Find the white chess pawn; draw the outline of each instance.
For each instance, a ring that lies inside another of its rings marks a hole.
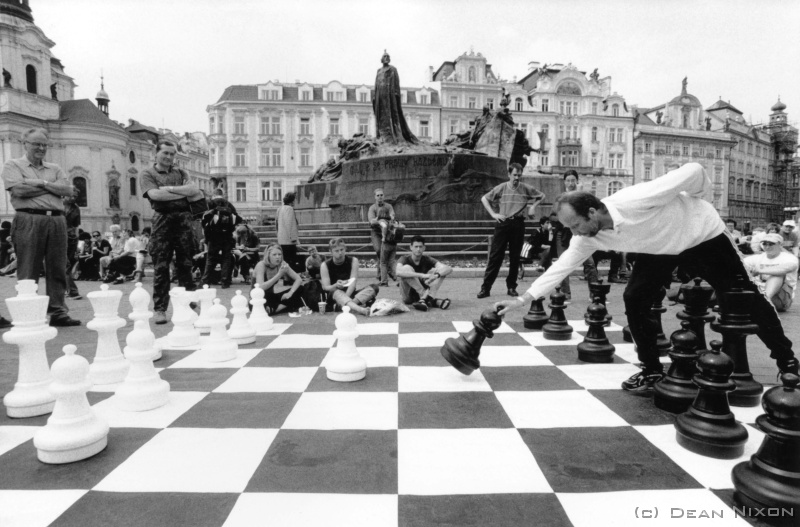
[[[3,334],[3,340],[7,343],[19,346],[18,379],[13,388],[3,399],[8,417],[21,418],[45,415],[53,410],[55,399],[48,389],[52,379],[45,349],[45,342],[57,336],[57,329],[47,324],[46,314],[49,297],[36,294],[38,284],[33,280],[20,280],[15,287],[18,294],[5,300],[13,321],[13,328]]]
[[[87,324],[87,328],[98,333],[98,339],[95,357],[90,368],[90,377],[93,383],[97,385],[115,384],[121,382],[127,374],[129,365],[122,354],[119,344],[117,330],[126,325],[125,320],[117,315],[122,294],[121,290],[109,289],[108,284],[103,284],[100,291],[90,292],[87,296],[91,303],[96,316]]]
[[[87,359],[75,354],[76,346],[67,344],[63,349],[65,355],[54,361],[52,368],[53,382],[49,387],[56,399],[55,407],[45,426],[36,432],[33,440],[39,460],[45,463],[56,464],[70,463],[91,457],[101,451],[107,446],[108,424],[96,415],[90,406],[85,393],[93,386],[88,377],[90,369]]]
[[[124,350],[125,356],[130,363],[130,370],[123,383],[117,387],[114,400],[118,407],[127,411],[145,411],[161,407],[169,402],[169,383],[160,378],[153,365],[153,358],[157,351],[155,336],[149,327],[149,320],[154,314],[148,310],[150,299],[149,293],[143,288],[141,283],[137,283],[129,298],[133,310],[129,317],[134,323],[134,329],[127,335],[126,340],[127,345]]]
[[[211,333],[198,352],[203,359],[212,362],[223,362],[235,359],[238,353],[238,345],[234,340],[229,337],[226,327],[228,323],[227,314],[227,309],[221,303],[220,299],[216,298],[213,305],[209,310]]]
[[[200,312],[199,317],[195,320],[194,325],[201,333],[209,333],[210,329],[208,310],[212,307],[214,298],[216,297],[216,289],[212,288],[205,284],[202,289],[196,291],[196,295],[200,303]]]
[[[350,308],[345,306],[335,320],[336,329],[334,335],[337,339],[336,347],[331,350],[325,362],[327,373],[327,377],[331,380],[342,382],[350,382],[363,379],[366,374],[366,362],[359,354],[356,348],[355,340],[358,335],[356,317],[350,313]]]
[[[247,304],[247,298],[242,294],[241,290],[237,290],[235,295],[231,300],[231,312],[233,316],[230,328],[227,335],[238,344],[247,344],[255,342],[256,338],[256,331],[251,326],[247,319],[247,315],[249,311]]]
[[[170,347],[177,348],[183,348],[198,345],[200,340],[200,332],[194,326],[194,321],[197,316],[191,309],[189,305],[194,295],[186,290],[182,287],[175,287],[170,290],[170,296],[173,307],[172,321],[174,328],[167,336],[167,342]]]
[[[267,331],[271,329],[273,324],[273,320],[266,311],[265,306],[266,303],[264,290],[260,287],[254,287],[250,293],[251,298],[250,303],[252,306],[252,311],[249,320],[250,327],[257,332],[262,331]]]

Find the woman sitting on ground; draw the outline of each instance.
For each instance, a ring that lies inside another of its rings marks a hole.
[[[263,260],[258,263],[254,269],[255,281],[254,287],[261,287],[265,293],[266,307],[269,314],[276,314],[286,310],[296,311],[303,306],[301,286],[302,279],[283,259],[283,252],[280,246],[272,243],[265,251]],[[286,281],[292,281],[291,287],[285,288]]]

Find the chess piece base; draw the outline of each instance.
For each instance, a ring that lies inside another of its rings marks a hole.
[[[467,356],[464,352],[458,345],[458,339],[454,338],[448,338],[445,344],[440,350],[442,357],[452,366],[458,371],[464,375],[471,375],[471,373],[480,367],[480,363],[478,359]]]
[[[146,411],[161,407],[165,405],[169,402],[169,397],[170,387],[169,383],[161,379],[154,372],[154,377],[132,380],[128,380],[117,388],[114,398],[114,402],[118,408],[125,411],[138,412]]]
[[[579,360],[590,363],[608,363],[613,362],[615,347],[609,343],[606,338],[605,342],[599,342],[597,343],[584,341],[577,346]]]
[[[4,403],[6,407],[6,413],[8,417],[15,418],[26,418],[44,415],[52,413],[55,405],[55,400],[48,402],[39,404],[24,406],[11,406],[4,398]]]
[[[555,326],[548,323],[543,326],[543,335],[546,340],[562,341],[571,339],[573,330],[571,326],[568,325],[564,326]]]
[[[523,323],[525,328],[535,330],[541,330],[550,318],[546,315],[537,316],[533,315],[527,315],[523,317]]]
[[[360,371],[352,372],[336,372],[329,369],[327,371],[327,378],[334,381],[339,382],[352,382],[361,380],[365,378],[366,374],[366,369]]]
[[[85,459],[95,455],[107,447],[107,435],[105,435],[98,440],[88,445],[65,450],[47,450],[37,449],[37,457],[41,462],[49,464],[63,464],[75,462]]]
[[[654,403],[657,408],[669,412],[677,414],[687,411],[694,401],[699,391],[691,381],[687,384],[682,383],[678,384],[673,381],[667,382],[666,379],[654,385]]]
[[[677,442],[683,447],[692,452],[709,457],[721,459],[734,459],[742,455],[748,434],[745,428],[734,420],[732,414],[729,421],[720,422],[719,416],[715,416],[715,422],[710,423],[704,420],[698,419],[691,411],[678,416],[675,425]]]
[[[770,516],[770,523],[774,525],[796,525],[797,518],[800,514],[800,480],[797,473],[785,472],[761,463],[758,459],[751,458],[751,460],[737,464],[732,471],[731,477],[735,488],[734,495],[734,500],[737,505],[750,509],[757,510],[772,508],[782,510],[793,511],[782,516]]]
[[[239,345],[248,344],[254,343],[256,341],[256,337],[255,335],[251,336],[241,337],[231,337],[230,334],[230,330],[229,332],[229,337],[235,342]]]

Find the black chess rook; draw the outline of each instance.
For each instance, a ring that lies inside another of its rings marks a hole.
[[[686,411],[695,399],[699,389],[693,382],[700,343],[698,336],[690,328],[690,324],[687,320],[681,323],[682,328],[672,333],[670,337],[672,345],[672,350],[669,355],[672,362],[666,376],[654,386],[654,403],[656,407],[669,412],[678,413]],[[716,340],[718,351],[722,344]]]
[[[441,354],[447,362],[464,375],[469,375],[480,366],[479,358],[480,350],[485,339],[494,337],[493,333],[502,323],[502,318],[493,308],[482,312],[479,320],[473,320],[473,329],[466,334],[455,338],[448,338],[440,349]]]
[[[742,455],[748,436],[747,431],[742,424],[736,421],[728,403],[728,393],[735,389],[735,384],[730,378],[734,368],[732,360],[717,347],[699,355],[697,361],[698,374],[693,377],[699,389],[697,396],[688,411],[677,416],[675,424],[677,442],[686,449],[704,456],[725,459],[732,459]]]
[[[529,311],[523,318],[523,324],[526,329],[541,330],[545,323],[548,321],[549,317],[543,307],[543,298],[533,299]]]
[[[770,517],[770,522],[779,525],[797,525],[800,520],[800,392],[797,388],[800,377],[790,373],[781,375],[782,386],[773,387],[764,394],[762,405],[766,411],[756,419],[756,425],[766,434],[758,451],[747,461],[737,464],[732,471],[732,480],[735,488],[734,500],[738,506],[759,510],[772,509],[780,513]]]
[[[589,305],[585,317],[586,322],[589,327],[587,334],[584,339],[577,347],[579,360],[592,363],[607,363],[613,361],[615,348],[609,341],[604,330],[604,326],[608,323],[607,318],[607,311],[605,306],[599,297],[595,297],[594,302]]]
[[[557,287],[554,293],[551,294],[550,302],[551,314],[549,320],[543,327],[543,335],[546,340],[569,340],[572,335],[573,329],[568,323],[564,313],[565,305],[566,295],[560,291],[560,287]]]

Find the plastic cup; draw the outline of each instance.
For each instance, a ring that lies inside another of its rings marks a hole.
[[[326,302],[319,302],[318,304],[319,312],[320,314],[324,314],[326,310]]]

